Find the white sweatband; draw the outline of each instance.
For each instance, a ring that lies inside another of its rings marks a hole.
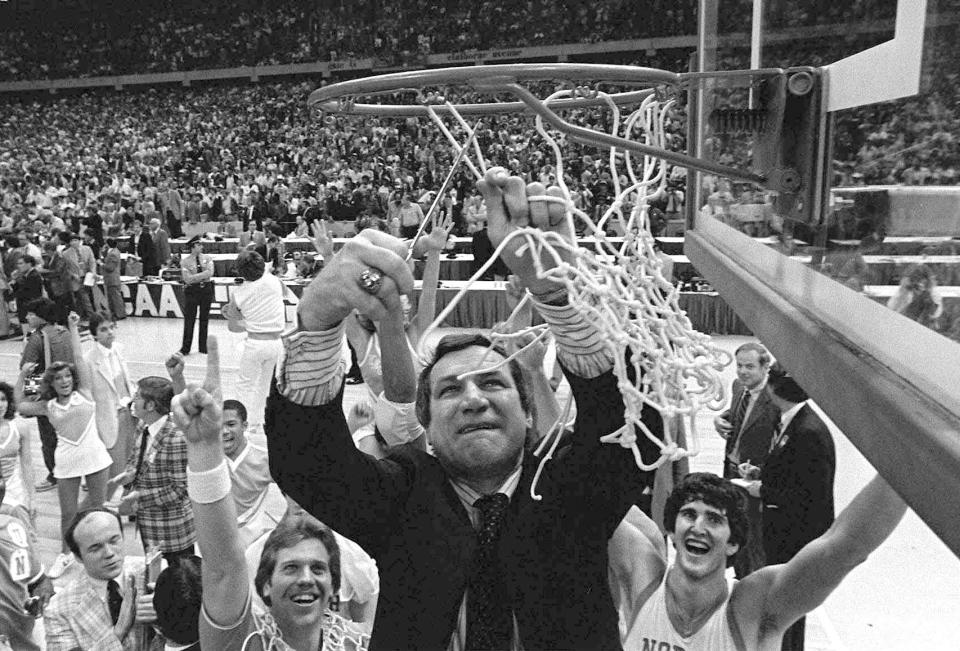
[[[217,466],[207,471],[195,472],[187,468],[187,489],[190,499],[199,504],[209,504],[214,503],[230,495],[232,485],[230,473],[225,459]]]

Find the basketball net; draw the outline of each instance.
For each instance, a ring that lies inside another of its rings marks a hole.
[[[614,201],[596,221],[575,206],[564,178],[564,165],[559,138],[545,128],[541,115],[536,116],[536,130],[553,151],[557,181],[564,197],[528,196],[529,201],[562,201],[570,233],[575,232],[574,217],[581,219],[595,243],[583,247],[555,233],[527,227],[510,233],[493,254],[431,324],[419,341],[426,341],[428,334],[441,325],[514,237],[525,241],[516,255],[532,252],[539,278],[552,280],[566,288],[569,305],[588,319],[607,344],[624,404],[624,426],[600,440],[630,449],[639,468],[651,471],[663,464],[700,453],[695,424],[696,413],[704,406],[719,410],[724,399],[720,370],[732,361],[730,355],[713,344],[710,337],[695,330],[679,303],[679,288],[663,275],[663,262],[656,256],[648,215],[649,203],[665,191],[668,170],[664,161],[647,155],[636,163],[629,152],[610,148],[606,163],[613,187]],[[569,97],[593,96],[602,99],[612,114],[611,134],[665,148],[665,122],[673,100],[662,103],[651,94],[622,122],[620,109],[605,92],[581,88],[553,92],[543,103]],[[569,403],[535,453],[544,455],[530,494],[536,499],[536,480],[557,447],[569,414]],[[494,344],[535,334],[532,344],[548,335],[546,324],[508,333],[490,333]],[[641,420],[644,404],[657,409],[664,419],[664,441],[657,438]],[[688,419],[691,447],[683,448],[675,439],[674,419]],[[642,459],[637,442],[637,436],[645,436],[661,450],[658,459]],[[458,152],[463,148],[429,104],[427,113]],[[487,167],[474,138],[476,165],[465,157],[464,162],[479,181]],[[431,100],[443,103],[460,127],[469,133],[470,127],[451,103],[436,95]],[[609,240],[605,229],[618,223],[625,236],[622,245]],[[521,353],[525,346],[494,366],[479,365],[484,372],[507,363]],[[555,266],[548,269],[539,264],[542,256],[555,261]],[[574,262],[568,264],[560,253],[573,253]]]

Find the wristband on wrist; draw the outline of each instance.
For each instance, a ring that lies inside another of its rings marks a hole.
[[[199,504],[210,504],[218,501],[229,495],[231,491],[231,479],[225,458],[219,465],[212,469],[206,471],[196,472],[187,469],[187,489],[190,499]]]

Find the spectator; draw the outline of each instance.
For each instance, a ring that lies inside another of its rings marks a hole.
[[[154,218],[149,221],[150,234],[156,253],[156,258],[160,267],[164,267],[170,264],[171,251],[169,243],[168,233],[161,229],[161,220],[158,218]]]
[[[16,387],[16,399],[20,413],[25,416],[46,416],[56,432],[57,441],[55,466],[53,472],[56,478],[61,521],[62,551],[49,571],[51,578],[57,579],[74,560],[68,552],[66,532],[76,513],[84,508],[100,506],[105,500],[111,458],[97,430],[95,408],[91,391],[91,379],[85,375],[87,369],[64,362],[53,362],[44,372],[42,397],[45,401],[23,401],[24,380],[35,371],[37,365],[29,362],[23,366]],[[78,351],[79,333],[79,315],[70,313],[70,335],[73,351]],[[82,505],[78,503],[81,479],[86,479],[87,493]]]
[[[89,329],[96,344],[84,355],[77,355],[78,367],[82,367],[81,377],[90,377],[90,386],[96,407],[96,419],[97,429],[112,459],[109,476],[113,477],[124,470],[126,463],[135,443],[137,426],[130,412],[130,403],[135,392],[128,367],[119,345],[115,342],[116,324],[108,314],[94,313],[89,320]],[[78,339],[73,342],[74,350],[80,351]]]
[[[0,382],[0,438],[0,482],[6,487],[2,503],[13,509],[20,509],[23,521],[29,523],[32,529],[35,514],[34,507],[35,495],[33,461],[31,454],[30,436],[23,435],[15,421],[16,407],[14,395],[14,388],[5,382]]]
[[[29,364],[35,365],[31,378],[30,399],[36,401],[42,400],[42,388],[38,382],[50,365],[60,362],[74,365],[75,357],[69,334],[65,328],[58,324],[60,320],[60,309],[51,299],[39,298],[26,305],[26,319],[30,333],[27,338],[19,363],[20,369]],[[38,493],[55,489],[57,482],[55,475],[57,436],[54,428],[46,416],[40,415],[37,419],[43,457],[48,473],[46,479],[35,486]]]
[[[126,305],[123,299],[122,292],[121,270],[122,260],[116,239],[111,237],[106,239],[106,250],[104,254],[102,266],[104,288],[107,296],[110,312],[114,322],[126,319]]]
[[[202,559],[196,556],[182,558],[178,564],[169,566],[159,573],[152,597],[152,602],[156,617],[156,625],[167,642],[165,649],[177,644],[178,651],[200,651],[199,638],[199,621],[202,609]]]
[[[17,262],[17,270],[12,283],[12,294],[17,306],[17,317],[26,338],[27,334],[25,327],[27,323],[27,306],[34,300],[43,297],[43,286],[41,274],[36,267],[36,259],[28,254],[23,254]]]
[[[250,426],[259,433],[262,429],[264,420],[264,408],[276,362],[281,350],[280,336],[285,327],[286,321],[282,283],[274,276],[266,272],[264,259],[258,252],[243,251],[237,257],[237,273],[245,282],[235,288],[228,304],[223,307],[222,313],[228,320],[228,327],[231,332],[242,332],[246,333],[241,354],[237,388],[240,402],[249,407]]]
[[[780,410],[775,406],[766,389],[766,382],[771,360],[769,352],[759,343],[749,342],[740,346],[735,353],[737,377],[732,386],[730,407],[714,419],[715,429],[726,441],[722,475],[727,479],[758,480],[764,466],[774,434],[780,423]],[[743,578],[751,572],[765,565],[761,523],[762,507],[758,496],[748,496],[746,508],[748,529],[734,565],[737,578]]]
[[[69,523],[65,536],[69,550],[81,562],[83,569],[76,578],[54,596],[44,614],[46,633],[46,648],[50,651],[66,651],[74,649],[107,649],[121,651],[134,624],[149,624],[156,620],[150,595],[138,595],[134,576],[124,572],[123,530],[120,516],[104,507],[96,507],[79,511]]]
[[[135,515],[144,550],[158,549],[169,564],[176,564],[183,558],[192,556],[195,552],[196,533],[193,514],[186,491],[186,450],[184,436],[169,415],[173,389],[170,380],[154,376],[140,379],[132,404],[132,413],[140,422],[139,449],[132,450],[125,471],[111,480],[111,486],[124,486],[124,494],[119,506],[121,515]]]

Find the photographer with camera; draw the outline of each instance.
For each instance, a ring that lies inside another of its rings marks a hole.
[[[926,264],[915,264],[908,268],[901,281],[896,293],[888,300],[887,307],[925,326],[936,329],[943,310],[943,303],[937,287],[936,277],[932,270]]]

